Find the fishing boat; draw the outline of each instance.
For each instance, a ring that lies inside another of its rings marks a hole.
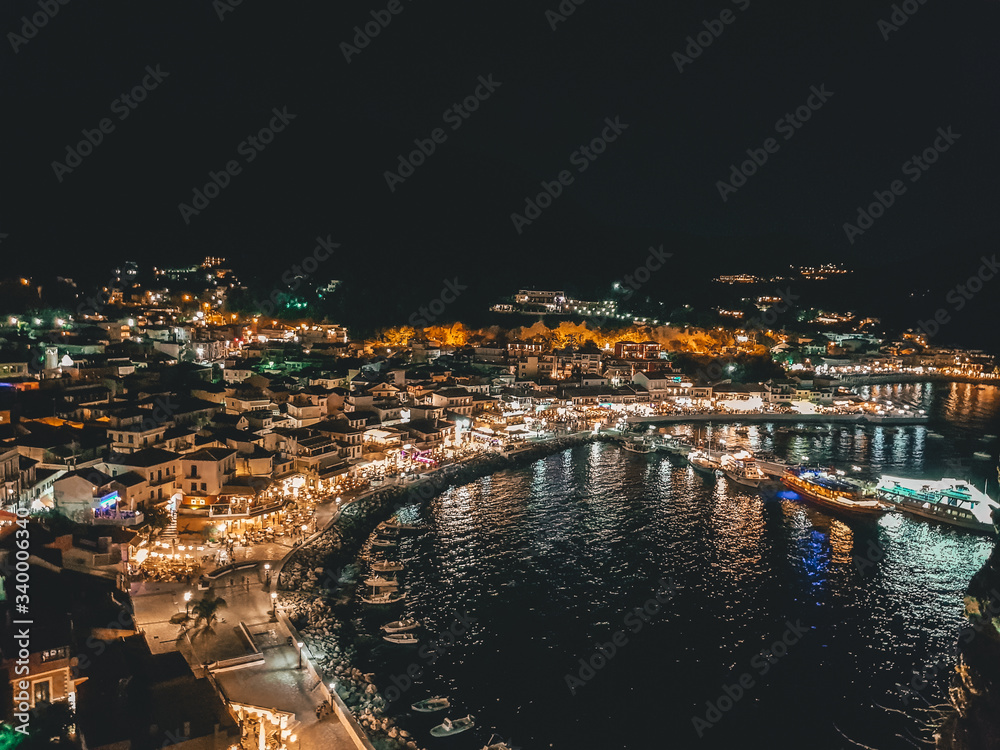
[[[981,459],[987,459],[991,458],[990,453],[982,451],[978,451],[973,453],[973,457]]]
[[[423,713],[430,713],[446,709],[450,707],[450,700],[446,697],[432,697],[415,703],[411,705],[412,710]]]
[[[384,548],[396,546],[397,542],[396,540],[379,537],[376,537],[372,542],[373,547],[380,547]]]
[[[382,560],[378,561],[372,562],[371,567],[373,572],[380,573],[400,572],[404,570],[404,564],[398,561]]]
[[[632,441],[629,441],[624,443],[623,447],[625,451],[638,454],[649,454],[654,452],[654,449],[644,443]]]
[[[995,515],[1000,506],[987,495],[965,481],[952,478],[937,480],[909,479],[883,475],[877,486],[878,497],[898,510],[972,530],[992,534],[996,531],[994,523],[1000,516]]]
[[[767,476],[759,467],[751,454],[746,451],[740,451],[734,454],[726,454],[721,457],[721,468],[726,477],[737,484],[755,489],[767,480]]]
[[[398,620],[390,622],[382,626],[382,631],[386,633],[401,633],[413,630],[419,628],[421,623],[415,619],[411,618],[402,618]]]
[[[365,585],[371,586],[374,588],[396,588],[399,586],[399,582],[395,580],[383,578],[379,576],[373,576],[365,579],[364,581]]]
[[[397,527],[388,525],[384,522],[383,522],[378,525],[376,532],[387,537],[396,537],[400,532]]]
[[[454,735],[470,729],[474,726],[474,718],[471,714],[465,717],[457,719],[453,721],[446,717],[441,724],[431,729],[430,734],[435,737],[445,737]]]
[[[419,638],[415,635],[411,633],[388,633],[382,636],[384,641],[397,645],[414,646],[419,644]]]
[[[370,605],[390,605],[395,604],[403,600],[406,596],[405,592],[391,591],[393,592],[373,593],[362,595],[361,602]]]
[[[886,508],[879,500],[867,496],[860,485],[843,479],[831,470],[820,468],[790,468],[781,476],[781,482],[799,496],[827,509],[855,515],[872,516],[885,512]]]
[[[701,450],[695,450],[688,454],[687,459],[695,469],[703,473],[714,475],[716,471],[721,469],[721,463],[710,457],[709,453]]]

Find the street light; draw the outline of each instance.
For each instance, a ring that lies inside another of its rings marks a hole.
[[[277,592],[271,592],[270,596],[272,601],[272,605],[271,614],[272,617],[276,617],[276,606]]]
[[[186,614],[189,618],[190,614],[190,602],[192,598],[192,591],[186,591],[183,596],[183,598],[186,604]]]
[[[302,669],[302,650],[305,644],[301,641],[297,642],[298,650],[299,661],[298,665],[298,669]]]
[[[264,566],[265,576],[265,581],[266,585],[269,585],[271,581],[270,564],[266,562]]]

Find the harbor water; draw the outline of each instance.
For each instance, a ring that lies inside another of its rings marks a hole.
[[[361,669],[375,673],[380,691],[395,699],[388,712],[425,747],[482,748],[493,732],[520,748],[850,748],[852,741],[882,750],[907,747],[926,734],[927,708],[944,702],[963,615],[963,591],[992,549],[993,540],[950,527],[893,513],[871,520],[840,519],[776,489],[757,492],[697,473],[674,456],[628,453],[612,443],[591,443],[444,492],[419,513],[425,533],[404,537],[398,554],[405,563],[405,603],[380,611],[353,609]],[[829,464],[866,480],[885,472],[909,476],[969,478],[996,498],[997,439],[983,436],[1000,433],[1000,388],[960,384],[909,384],[863,388],[863,394],[906,399],[931,413],[931,424],[899,427],[835,425],[814,434],[779,432],[776,425],[755,425],[738,435],[734,425],[715,425],[715,437],[772,452],[782,460]],[[403,614],[422,620],[422,650],[383,643],[377,630],[382,623]],[[454,718],[473,713],[477,728],[450,739],[432,739],[427,732],[446,715]],[[452,709],[426,716],[409,711],[410,703],[435,695],[449,696]],[[990,460],[973,459],[976,451],[990,453]]]

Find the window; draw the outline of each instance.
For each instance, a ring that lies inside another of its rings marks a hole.
[[[42,702],[46,703],[50,702],[50,682],[47,680],[34,683],[34,701],[36,705]]]
[[[191,491],[196,491],[197,489],[197,484],[193,482],[191,484]]]
[[[206,483],[201,483],[201,490],[203,491],[207,491],[207,487]]]
[[[67,652],[66,648],[57,648],[43,651],[41,655],[42,663],[56,660],[61,658],[65,658]]]

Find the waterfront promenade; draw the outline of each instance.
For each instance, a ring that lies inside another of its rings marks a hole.
[[[280,543],[251,547],[241,562],[253,565],[223,572],[212,581],[212,593],[226,601],[211,632],[189,631],[179,620],[186,609],[184,593],[191,590],[194,600],[206,593],[183,583],[138,583],[133,587],[136,627],[144,634],[153,654],[176,650],[184,655],[196,677],[211,679],[228,702],[276,709],[294,714],[296,719],[297,750],[357,750],[362,746],[336,711],[318,720],[314,708],[325,699],[324,691],[310,670],[299,667],[298,647],[287,643],[292,634],[281,619],[271,618],[272,592],[282,564],[295,548]],[[340,512],[336,503],[330,502],[316,507],[317,534],[334,523]],[[232,669],[218,664],[242,659],[248,663]],[[252,647],[240,632],[241,622],[252,636]],[[271,584],[266,584],[265,563],[272,564]]]

